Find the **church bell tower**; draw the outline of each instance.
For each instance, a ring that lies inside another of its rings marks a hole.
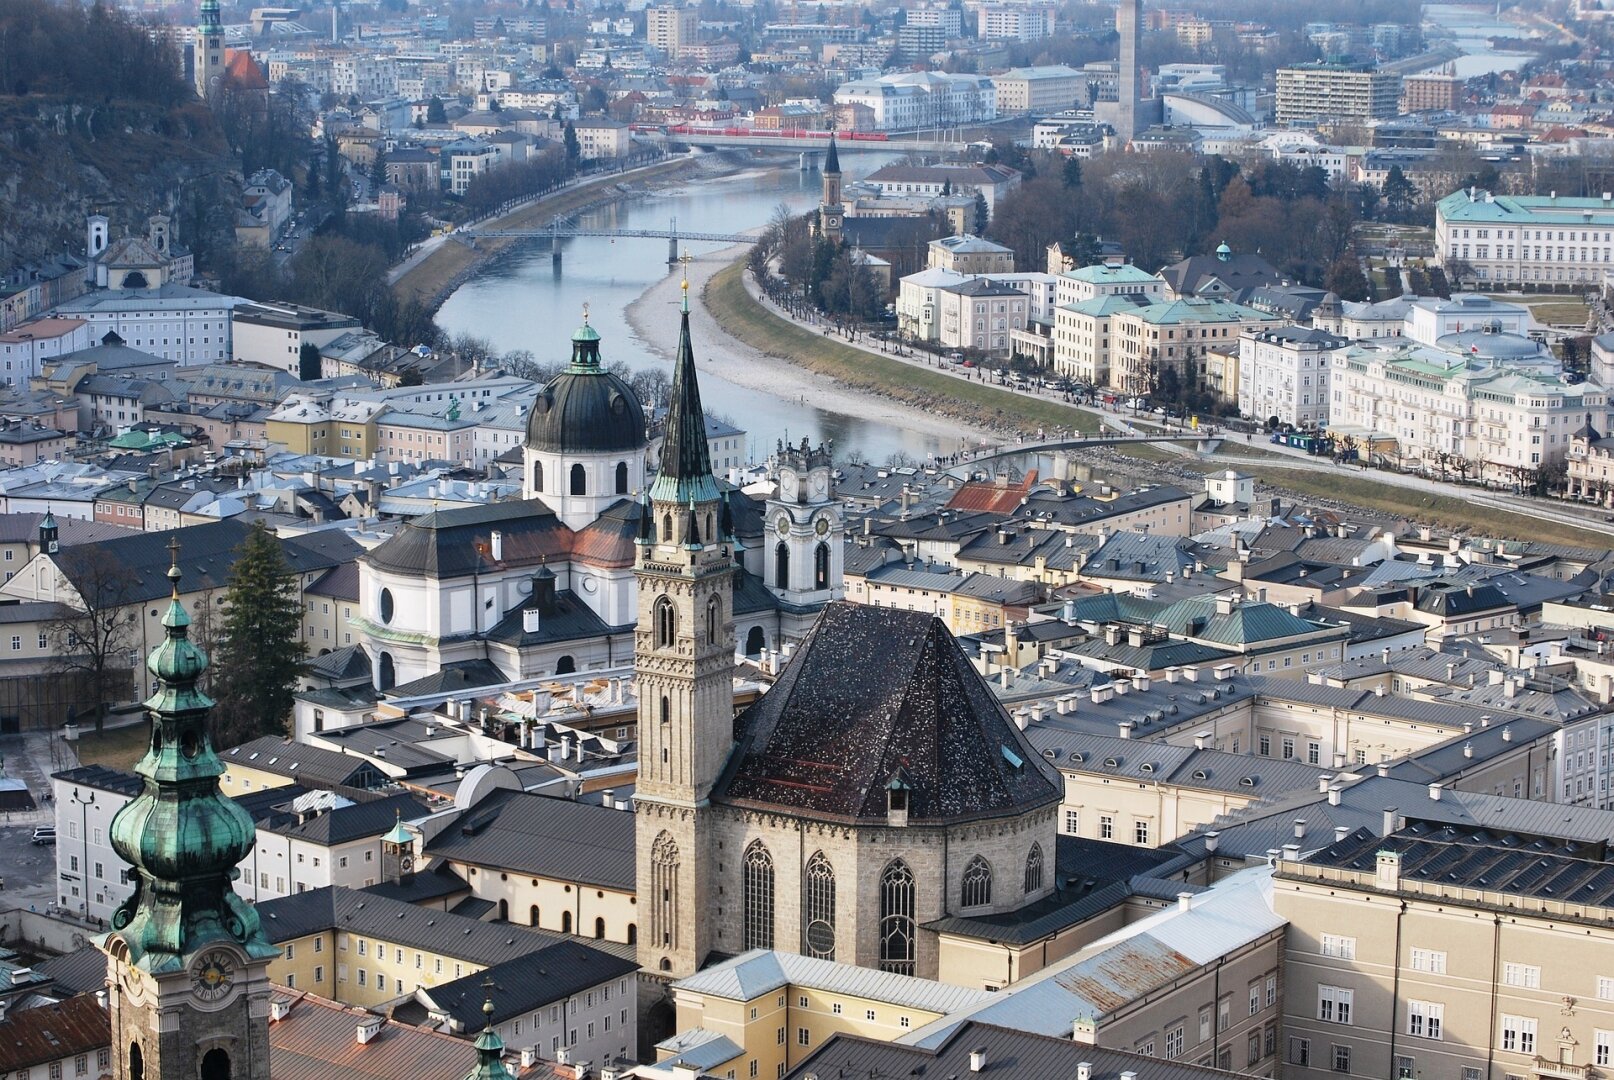
[[[833,245],[841,242],[844,211],[842,203],[842,177],[835,138],[832,131],[822,172],[823,180],[821,203],[819,210],[819,227],[823,236]]]
[[[268,1032],[270,993],[267,965],[279,952],[262,933],[257,912],[233,891],[237,865],[252,849],[256,832],[251,817],[218,789],[224,767],[211,744],[207,723],[213,702],[196,685],[207,665],[206,654],[188,639],[188,619],[178,591],[177,544],[171,542],[173,595],[164,618],[165,638],[146,663],[159,688],[145,703],[150,719],[150,742],[135,771],[143,780],[142,792],[116,814],[111,825],[111,845],[133,870],[135,890],[111,917],[112,930],[97,943],[107,955],[113,1080],[269,1080]]]
[[[221,19],[219,0],[201,0],[193,47],[193,74],[195,87],[198,97],[205,101],[213,97],[217,90],[225,70],[224,32]]]
[[[733,537],[726,502],[713,475],[690,337],[686,280],[681,330],[659,472],[642,504],[637,544],[638,620],[635,643],[640,760],[635,800],[640,919],[639,963],[651,978],[679,978],[693,973],[711,948],[713,939],[711,860],[701,823],[709,795],[727,761],[733,741]]]

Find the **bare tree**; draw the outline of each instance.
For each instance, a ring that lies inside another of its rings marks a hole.
[[[91,705],[97,732],[102,731],[109,706],[128,701],[135,690],[129,657],[136,643],[137,601],[133,591],[135,582],[122,565],[101,547],[88,546],[68,550],[58,556],[58,566],[75,600],[63,600],[60,616],[46,624],[46,632],[53,647],[55,671],[75,675],[82,697]]]

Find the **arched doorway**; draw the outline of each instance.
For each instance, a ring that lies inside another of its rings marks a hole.
[[[509,922],[509,904],[507,899],[500,899],[498,906],[498,917],[500,921]]]
[[[562,925],[562,932],[568,934],[572,933],[573,925],[573,917],[570,911],[563,912]]]
[[[129,1080],[143,1080],[143,1055],[139,1043],[131,1043],[128,1054]]]
[[[202,1080],[231,1080],[231,1063],[228,1053],[221,1048],[214,1048],[206,1053],[202,1060],[200,1074]]]
[[[754,657],[759,656],[766,647],[765,633],[761,626],[753,626],[748,633],[745,642],[745,655]]]

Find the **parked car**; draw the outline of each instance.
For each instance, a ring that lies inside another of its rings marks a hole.
[[[56,844],[56,830],[54,826],[38,826],[32,831],[31,843],[36,846],[52,845]]]

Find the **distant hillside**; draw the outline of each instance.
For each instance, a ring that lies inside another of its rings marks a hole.
[[[0,266],[65,250],[82,251],[85,215],[101,211],[113,219],[113,235],[142,226],[147,215],[161,210],[174,216],[179,242],[200,248],[230,230],[235,180],[233,161],[212,114],[196,99],[184,78],[182,60],[170,40],[128,17],[103,6],[60,5],[42,0],[0,0]]]

